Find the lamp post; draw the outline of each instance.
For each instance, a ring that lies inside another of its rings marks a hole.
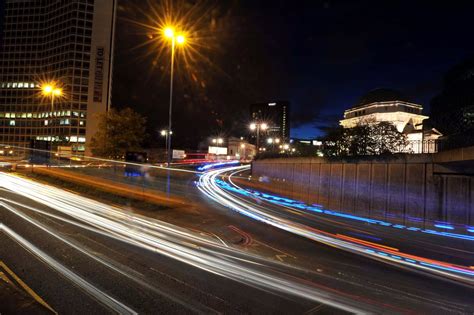
[[[168,156],[168,134],[172,135],[172,131],[168,132],[169,131],[164,129],[160,131],[161,136],[165,137],[165,148],[166,156]]]
[[[41,88],[43,96],[52,98],[51,99],[51,124],[47,123],[50,127],[50,149],[52,153],[53,139],[53,131],[54,133],[53,126],[54,104],[55,97],[59,97],[63,96],[62,89],[58,87],[53,83],[47,83],[49,84],[44,84]]]
[[[255,122],[257,123],[252,123],[250,124],[250,128],[253,132],[254,129],[256,132],[256,149],[258,155],[259,149],[260,131],[264,131],[268,129],[268,125],[266,123],[262,122]]]
[[[172,112],[173,92],[174,70],[174,64],[176,44],[183,45],[185,41],[184,35],[176,35],[174,28],[170,27],[166,27],[163,32],[166,38],[171,41],[171,62],[170,81],[169,104],[169,115],[167,139],[167,166],[169,167],[171,163],[172,158],[171,145],[171,138],[172,132],[171,134],[172,122]]]
[[[277,146],[280,142],[280,139],[278,138],[267,138],[267,142],[270,146],[271,144],[272,151],[274,150],[275,146],[276,144]]]
[[[221,146],[219,145],[223,144],[224,140],[221,138],[214,138],[213,140],[212,138],[212,143],[215,144],[217,144],[217,146]]]

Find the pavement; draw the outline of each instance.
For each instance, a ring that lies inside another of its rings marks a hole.
[[[210,199],[196,189],[197,177],[190,176],[174,181],[175,189],[190,205],[186,212],[169,210],[156,212],[127,208],[119,209],[123,215],[117,220],[122,224],[126,222],[127,233],[109,230],[110,221],[98,231],[94,220],[89,220],[92,209],[109,206],[96,204],[87,210],[87,200],[63,191],[48,198],[24,189],[25,183],[21,182],[2,191],[3,203],[17,210],[0,210],[0,222],[14,233],[0,240],[0,257],[11,266],[58,312],[110,312],[113,308],[124,307],[144,313],[156,312],[297,313],[340,313],[357,311],[381,313],[473,313],[472,288],[453,281],[393,265],[335,248],[253,220]],[[330,220],[293,210],[289,211],[249,196],[253,202],[265,204],[265,208],[305,224],[314,225],[335,232],[339,229],[371,236],[363,223],[356,229],[354,221]],[[407,233],[391,231],[383,237],[403,244],[407,243]],[[136,231],[143,232],[142,220],[160,226],[166,222],[174,225],[155,231],[148,231],[148,225],[144,236]],[[470,261],[472,246],[468,242],[462,244],[464,259]],[[170,248],[157,250],[157,244],[171,238],[173,246],[170,254]],[[80,286],[70,272],[87,281],[88,285]],[[67,214],[59,210],[74,203],[74,211]],[[142,243],[144,237],[157,242],[150,248]],[[36,247],[34,251],[18,239],[17,234]],[[108,305],[107,295],[122,305]],[[192,237],[175,237],[183,230]],[[53,271],[50,260],[45,255],[57,262]],[[443,239],[451,253],[459,249],[450,250],[450,242]],[[163,187],[162,179],[157,179],[156,186]],[[104,216],[108,221],[119,214]],[[432,253],[442,253],[441,247],[435,249]],[[432,244],[437,242],[431,238],[425,238]],[[80,212],[84,217],[71,216]],[[212,252],[211,257],[201,255]],[[20,220],[18,212],[23,214]]]

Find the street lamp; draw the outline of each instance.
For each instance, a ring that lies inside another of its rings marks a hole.
[[[50,128],[50,149],[52,152],[53,136],[53,123],[54,103],[55,97],[61,97],[63,94],[62,89],[56,86],[54,82],[50,83],[47,83],[41,86],[41,91],[43,96],[52,98],[51,99],[51,124],[49,124]]]
[[[261,122],[254,122],[256,123],[251,123],[250,126],[249,126],[252,131],[256,130],[256,151],[259,152],[259,144],[260,132],[261,130],[264,131],[268,129],[268,127],[267,123]]]
[[[213,144],[217,144],[219,145],[223,144],[224,140],[221,138],[214,138],[213,140],[212,138],[212,142]]]
[[[171,60],[170,83],[169,108],[169,114],[168,131],[171,131],[172,125],[172,108],[173,92],[174,70],[174,66],[175,52],[176,44],[180,45],[184,44],[186,40],[184,34],[176,34],[174,27],[167,27],[163,29],[163,34],[166,39],[170,41],[171,45]],[[172,132],[169,132],[167,139],[167,164],[169,168],[171,161],[172,157],[171,146],[171,138]]]
[[[165,137],[165,142],[166,156],[168,156],[168,137],[169,139],[168,134],[168,130],[163,129],[163,130],[160,131],[161,136]],[[172,131],[170,132],[169,133],[171,136],[173,133]]]

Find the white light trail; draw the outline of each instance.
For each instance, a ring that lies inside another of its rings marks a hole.
[[[189,231],[161,221],[125,212],[121,209],[98,202],[69,192],[4,173],[0,173],[0,186],[57,211],[56,215],[33,207],[28,207],[28,210],[38,212],[56,219],[120,241],[153,251],[184,263],[226,278],[257,288],[278,293],[282,293],[321,303],[351,312],[361,313],[380,311],[380,304],[374,301],[361,300],[355,295],[351,295],[308,282],[304,279],[299,279],[290,273],[286,273],[283,265],[257,257],[223,245],[208,238],[202,237]]]
[[[300,223],[294,222],[276,214],[261,206],[250,199],[253,196],[233,183],[231,179],[228,181],[249,198],[245,198],[240,195],[234,194],[224,189],[217,184],[220,178],[229,178],[224,174],[233,173],[239,171],[248,170],[250,166],[236,166],[210,171],[200,176],[198,187],[204,194],[218,203],[251,218],[297,235],[347,251],[388,263],[399,266],[409,267],[416,270],[426,271],[432,274],[453,280],[469,286],[474,286],[474,270],[468,267],[451,264],[435,260],[406,254],[396,251],[390,251],[382,246],[367,246],[367,242],[360,241],[354,238],[348,240],[337,235],[316,229]]]
[[[2,223],[0,223],[0,230],[41,260],[43,261],[50,267],[61,275],[75,284],[100,302],[119,314],[138,314],[137,312],[100,290],[78,275],[61,264],[43,251],[38,248],[30,242]]]

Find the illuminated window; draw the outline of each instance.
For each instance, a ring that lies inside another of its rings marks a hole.
[[[12,87],[15,88],[17,87],[17,83],[15,83],[17,82],[13,83]]]
[[[23,88],[23,83],[21,82],[19,83],[18,84],[18,88]]]
[[[16,122],[15,124],[15,120],[10,120],[9,125],[11,126],[15,126]]]

